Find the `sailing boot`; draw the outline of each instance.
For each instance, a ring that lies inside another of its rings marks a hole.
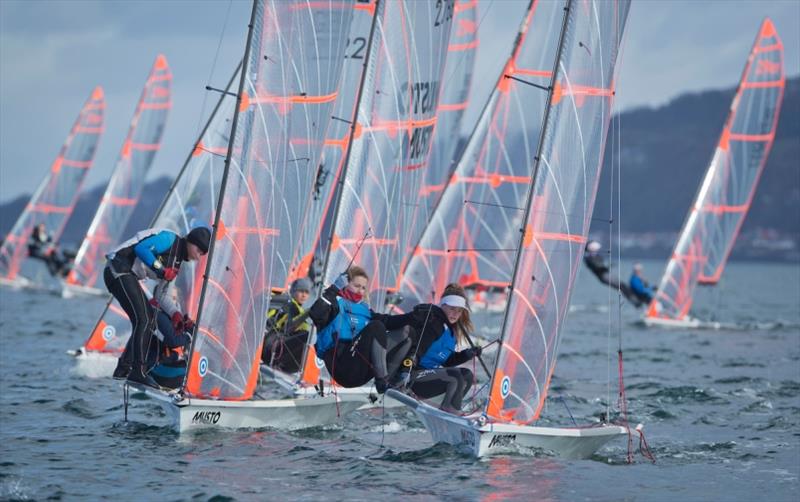
[[[160,385],[145,371],[145,367],[141,365],[134,365],[130,373],[127,378],[127,382],[137,383],[149,386],[158,389],[160,388]]]
[[[117,365],[113,373],[113,379],[118,380],[126,380],[131,372],[132,368],[132,364],[128,361],[124,360],[121,356],[118,360]]]

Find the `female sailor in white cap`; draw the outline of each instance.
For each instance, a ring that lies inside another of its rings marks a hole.
[[[390,331],[406,326],[413,327],[411,357],[412,361],[409,388],[417,396],[423,399],[445,394],[439,409],[456,414],[460,414],[463,399],[473,384],[474,376],[472,371],[466,368],[455,367],[481,355],[481,347],[475,347],[456,352],[457,344],[463,341],[474,329],[470,319],[470,311],[464,288],[453,282],[446,287],[438,305],[430,304],[416,305],[410,313],[398,315],[376,315]],[[403,374],[399,373],[397,378],[390,383],[394,386],[402,385]]]

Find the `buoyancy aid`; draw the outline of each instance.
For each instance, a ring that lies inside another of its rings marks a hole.
[[[442,335],[434,341],[420,359],[418,366],[424,369],[432,369],[441,367],[450,357],[456,349],[456,340],[450,327],[445,324]]]
[[[315,345],[316,352],[321,358],[329,349],[333,347],[337,336],[340,341],[352,341],[370,321],[372,314],[367,304],[363,302],[355,303],[341,297],[337,297],[339,311],[335,318],[317,334]]]

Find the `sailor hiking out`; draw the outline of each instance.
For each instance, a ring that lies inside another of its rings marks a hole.
[[[456,352],[458,344],[463,343],[470,332],[474,330],[470,317],[470,311],[464,288],[457,283],[451,283],[444,289],[439,305],[429,304],[421,304],[414,307],[412,311],[406,314],[383,316],[383,321],[388,329],[396,329],[403,326],[411,326],[412,353],[411,357],[412,363],[410,374],[401,372],[391,383],[395,386],[406,383],[414,394],[421,398],[430,398],[444,394],[440,409],[455,414],[460,414],[463,399],[471,388],[474,380],[474,374],[470,369],[457,366],[481,355],[481,347],[475,347]]]
[[[387,333],[380,315],[373,312],[364,300],[369,278],[364,269],[357,266],[351,266],[348,271],[340,275],[332,285],[328,287],[309,309],[311,318],[318,330],[315,348],[318,356],[323,360],[328,371],[338,384],[347,388],[359,387],[374,378],[377,392],[384,393],[388,385],[388,380],[399,368],[411,343],[402,331]]]
[[[141,232],[106,255],[108,261],[104,271],[104,281],[107,288],[120,304],[132,323],[131,335],[114,372],[114,377],[157,387],[157,382],[148,374],[147,355],[153,330],[155,326],[157,308],[167,315],[176,330],[183,331],[186,326],[192,327],[193,321],[180,308],[170,293],[170,284],[178,275],[182,262],[197,260],[208,252],[210,233],[208,228],[198,227],[191,230],[184,238],[169,230],[149,229]],[[152,279],[158,281],[150,301],[139,281]]]
[[[69,262],[63,254],[53,242],[52,236],[47,231],[44,223],[40,223],[34,227],[28,241],[28,253],[29,257],[43,261],[46,264],[51,276],[62,277],[66,276],[69,270]]]
[[[610,273],[611,265],[607,263],[601,252],[602,247],[600,243],[596,241],[589,241],[585,247],[584,262],[587,267],[598,279],[601,282],[622,293],[631,304],[638,308],[642,306],[642,302],[631,290],[629,286],[616,278],[612,277]]]

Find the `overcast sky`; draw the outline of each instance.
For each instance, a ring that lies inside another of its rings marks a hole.
[[[93,87],[102,84],[107,99],[106,128],[86,187],[105,183],[114,165],[148,71],[158,53],[165,54],[173,73],[173,103],[162,145],[149,176],[173,175],[180,167],[217,96],[204,90],[206,84],[222,88],[242,55],[251,3],[244,1],[88,1],[84,0],[34,1],[0,0],[0,203],[33,190],[51,165],[82,105]],[[771,16],[784,43],[787,74],[793,76],[800,72],[800,0],[634,0],[628,21],[617,100],[619,109],[661,105],[683,92],[730,87],[736,85],[762,17]],[[473,122],[506,58],[527,0],[479,0],[480,46],[468,120]]]

